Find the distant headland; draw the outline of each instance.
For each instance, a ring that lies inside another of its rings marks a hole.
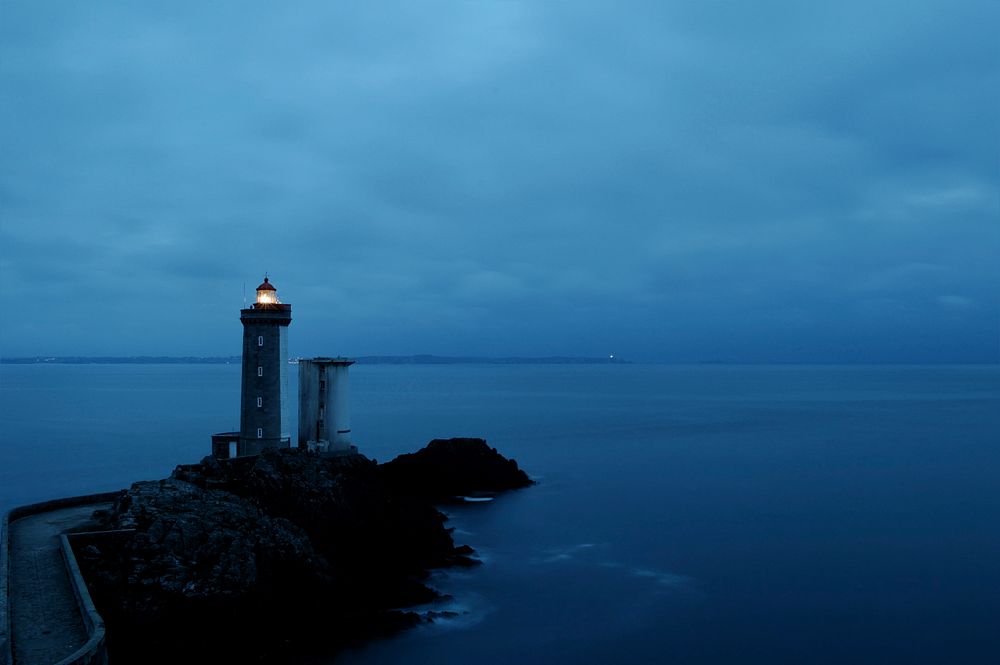
[[[631,362],[614,356],[596,357],[563,356],[517,357],[459,356],[444,356],[425,354],[416,355],[384,355],[351,357],[358,364],[389,364],[394,365],[427,364],[439,365],[454,364],[487,364],[508,365],[531,364],[631,364]],[[0,364],[237,364],[241,363],[241,356],[204,357],[193,356],[30,356],[0,358]]]

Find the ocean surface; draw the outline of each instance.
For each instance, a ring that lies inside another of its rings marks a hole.
[[[351,368],[353,432],[361,452],[380,461],[417,449],[433,437],[482,436],[537,478],[539,485],[483,503],[447,508],[457,542],[474,546],[485,563],[479,569],[436,573],[433,584],[452,597],[435,609],[456,611],[456,616],[347,653],[333,661],[340,664],[723,663],[1000,663],[1000,368],[993,366],[819,366],[491,365],[417,366],[359,365]],[[0,509],[55,497],[117,489],[137,480],[164,477],[177,464],[196,461],[209,452],[209,434],[237,427],[239,412],[238,365],[0,365]]]

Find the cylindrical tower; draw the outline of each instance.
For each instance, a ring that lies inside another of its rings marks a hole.
[[[348,397],[348,367],[355,361],[344,358],[318,358],[299,360],[299,422],[298,445],[314,451],[339,454],[356,452],[351,443],[351,434]]]
[[[329,433],[332,446],[335,450],[348,450],[351,446],[351,429],[348,396],[349,392],[348,379],[348,367],[355,361],[338,359],[329,365],[327,372],[328,380],[332,390],[328,391],[327,402],[327,409],[332,415],[329,427]]]
[[[266,448],[290,446],[290,424],[288,398],[287,328],[291,321],[291,305],[279,302],[275,288],[266,276],[263,283],[256,288],[257,298],[251,308],[241,310],[241,321],[244,327],[242,363],[241,425],[238,455],[254,455]]]

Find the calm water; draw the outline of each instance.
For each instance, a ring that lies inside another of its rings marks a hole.
[[[540,480],[539,486],[484,504],[450,510],[457,541],[475,546],[487,563],[476,571],[438,575],[436,585],[455,598],[442,608],[462,612],[459,617],[351,652],[336,662],[354,665],[380,663],[898,663],[998,663],[1000,640],[1000,367],[355,366],[352,370],[353,430],[362,452],[382,460],[419,447],[435,436],[483,436]],[[90,366],[0,366],[0,396],[5,404],[0,452],[0,506],[122,487],[134,480],[165,476],[176,463],[195,461],[208,452],[210,432],[234,428],[238,420],[239,375],[237,366]]]

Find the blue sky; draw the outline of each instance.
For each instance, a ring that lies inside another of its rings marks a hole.
[[[261,2],[93,3],[4,0],[0,7],[0,273],[11,306],[0,322],[0,353],[7,355],[237,355],[244,283],[249,293],[266,270],[293,311],[291,354],[617,355],[641,361],[997,362],[1000,341],[1000,4],[994,1],[686,2]]]

